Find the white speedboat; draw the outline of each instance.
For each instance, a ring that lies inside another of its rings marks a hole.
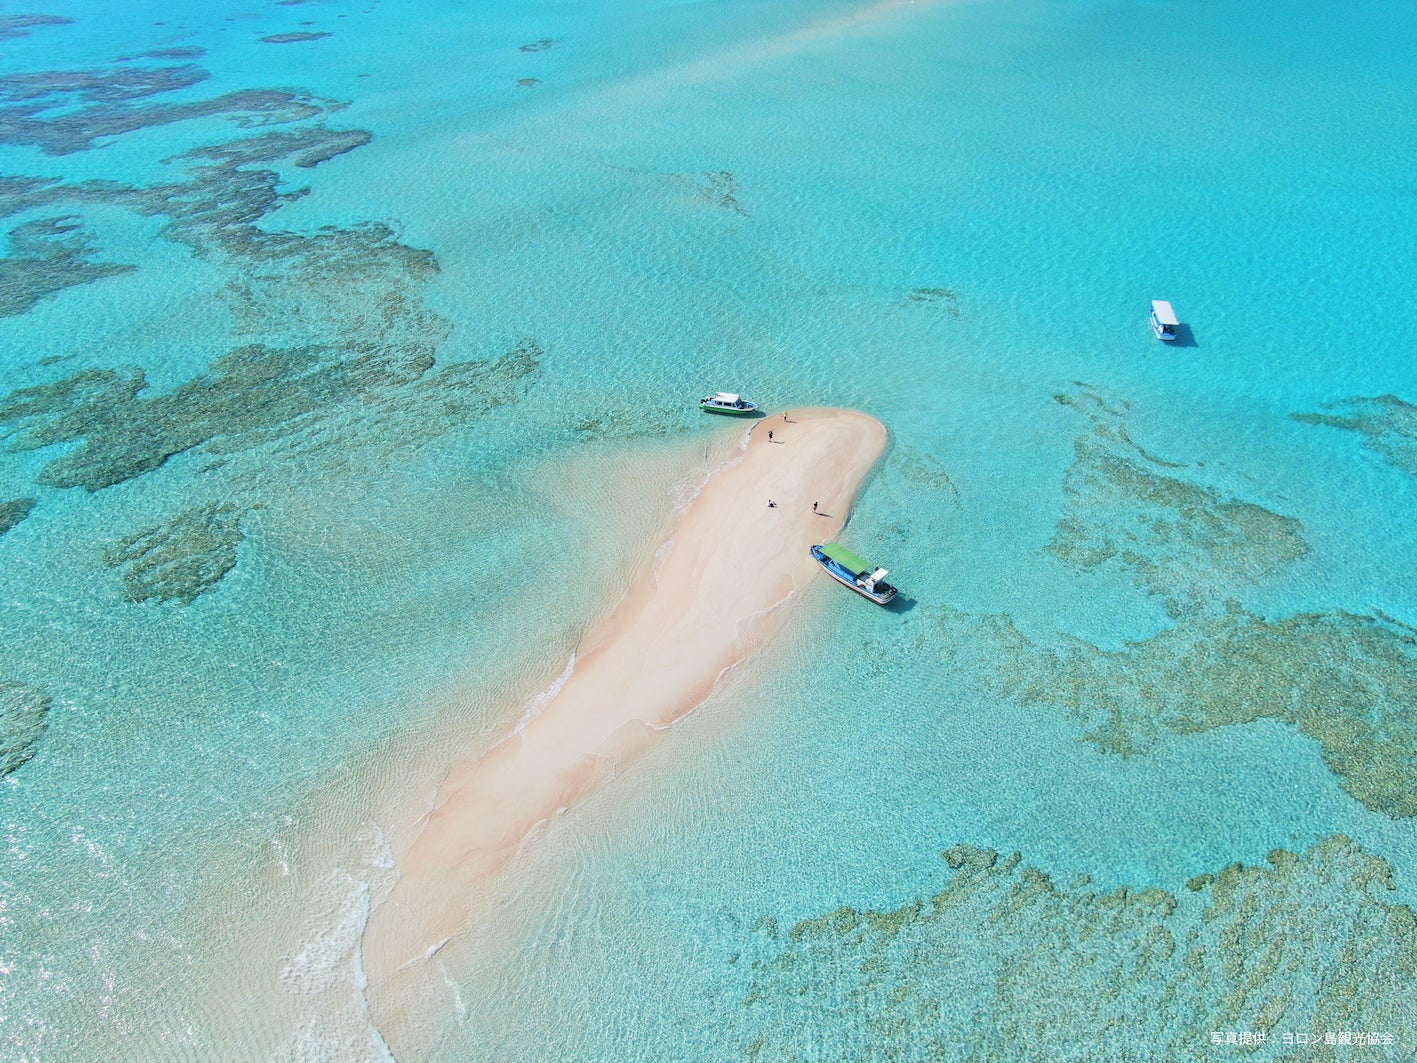
[[[1179,322],[1169,301],[1155,300],[1151,304],[1151,310],[1150,319],[1153,330],[1157,338],[1164,341],[1173,341],[1177,338]]]
[[[724,414],[741,416],[755,414],[759,408],[757,404],[745,399],[737,393],[718,392],[713,395],[701,399],[699,403],[701,410]]]

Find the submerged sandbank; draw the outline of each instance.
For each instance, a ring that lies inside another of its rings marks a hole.
[[[840,410],[805,410],[753,422],[741,452],[710,475],[697,496],[685,507],[653,567],[633,580],[621,605],[582,642],[564,679],[490,747],[453,766],[420,833],[399,860],[399,885],[373,916],[365,936],[364,960],[377,1022],[394,1041],[419,1006],[411,996],[427,984],[421,968],[468,920],[481,893],[479,883],[505,865],[536,826],[569,806],[709,695],[724,672],[752,655],[785,623],[797,589],[819,574],[807,548],[837,536],[862,482],[885,448],[885,427],[865,414]]]

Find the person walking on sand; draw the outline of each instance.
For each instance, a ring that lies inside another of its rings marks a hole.
[[[768,439],[770,442],[773,441],[773,434],[772,430],[769,430],[768,435]]]
[[[813,506],[813,512],[817,514],[818,508],[818,502],[814,501]]]

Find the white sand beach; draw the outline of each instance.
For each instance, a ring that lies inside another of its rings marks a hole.
[[[740,453],[714,472],[683,511],[652,569],[636,575],[622,603],[577,649],[574,666],[533,715],[509,710],[508,719],[519,719],[499,740],[453,766],[425,823],[399,861],[399,882],[389,899],[374,912],[363,943],[370,1002],[377,1024],[396,1049],[426,974],[418,969],[469,922],[491,876],[507,864],[540,823],[567,809],[632,758],[666,737],[661,732],[704,701],[726,671],[752,656],[787,621],[800,588],[821,575],[807,548],[838,536],[861,484],[884,450],[888,436],[880,422],[854,411],[815,409],[779,413],[740,427],[747,441]]]

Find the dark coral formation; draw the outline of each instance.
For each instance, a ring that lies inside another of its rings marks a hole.
[[[1147,453],[1130,439],[1118,411],[1111,409],[1098,397],[1085,392],[1075,396],[1058,396],[1058,401],[1083,410],[1094,420],[1095,428],[1075,441],[1075,459],[1063,482],[1067,505],[1048,550],[1061,561],[1081,570],[1118,565],[1137,586],[1164,599],[1170,616],[1221,605],[1241,586],[1262,580],[1309,552],[1299,521],[1160,470],[1179,468]]]
[[[221,164],[225,170],[235,170],[265,164],[273,164],[288,160],[299,168],[312,168],[328,160],[368,144],[372,138],[370,134],[361,130],[331,130],[321,124],[289,130],[278,130],[258,136],[192,150],[180,156],[181,160],[196,163],[211,162]]]
[[[36,498],[20,498],[0,503],[0,537],[14,528],[30,515],[36,504]]]
[[[0,681],[0,777],[6,776],[31,759],[47,727],[47,716],[53,701],[45,691],[32,685],[15,681]]]
[[[435,357],[452,327],[426,305],[423,292],[439,268],[431,253],[401,243],[388,225],[373,223],[290,233],[270,224],[270,216],[302,191],[283,192],[281,171],[315,167],[369,142],[365,131],[331,129],[322,120],[343,105],[290,93],[255,89],[176,105],[147,99],[161,93],[197,87],[208,75],[194,66],[161,68],[29,75],[0,82],[0,135],[56,154],[90,147],[100,137],[199,115],[228,114],[244,127],[262,127],[254,135],[191,149],[165,161],[177,172],[172,180],[143,188],[110,180],[77,182],[34,176],[0,177],[0,216],[62,208],[115,207],[164,221],[162,234],[214,263],[231,278],[219,294],[233,314],[235,335],[202,372],[166,388],[152,387],[141,365],[86,369],[55,379],[46,359],[37,382],[0,396],[0,437],[17,451],[62,446],[37,476],[45,485],[98,491],[165,467],[174,457],[197,449],[213,459],[192,466],[199,476],[259,448],[262,461],[300,457],[302,466],[321,476],[421,444],[518,399],[544,354],[530,338],[505,353],[442,364]],[[243,508],[213,503],[129,536],[106,552],[107,563],[121,570],[128,600],[188,603],[213,589],[237,561]],[[50,288],[94,280],[104,268],[91,262],[89,245],[66,216],[22,224],[15,232],[23,251],[49,250]],[[232,469],[228,485],[241,492],[241,469]]]
[[[35,114],[54,109],[70,109],[78,106],[132,102],[191,87],[210,78],[209,73],[194,64],[164,67],[116,68],[106,71],[48,71],[12,73],[0,78],[0,102],[8,105],[35,104]]]
[[[28,36],[34,28],[40,27],[72,24],[74,20],[61,16],[29,14],[0,17],[0,41]]]
[[[726,171],[709,171],[698,176],[702,179],[698,186],[698,192],[701,197],[716,206],[733,212],[745,217],[749,216],[738,199],[739,185],[733,173]]]
[[[1162,731],[1185,734],[1267,718],[1287,723],[1315,739],[1346,792],[1370,808],[1391,817],[1417,816],[1417,641],[1411,628],[1386,618],[1335,612],[1266,619],[1239,608],[1232,596],[1244,585],[1264,578],[1308,551],[1297,521],[1174,475],[1177,464],[1150,455],[1126,435],[1125,407],[1084,388],[1059,400],[1085,414],[1095,427],[1075,443],[1076,458],[1065,479],[1066,508],[1049,549],[1059,559],[1082,570],[1115,565],[1139,587],[1163,598],[1175,627],[1111,653],[1074,638],[1046,648],[1023,637],[1005,617],[976,618],[940,611],[934,618],[963,654],[973,647],[996,664],[979,666],[999,683],[999,694],[1027,705],[1060,709],[1074,716],[1099,748],[1125,756],[1146,752]]]
[[[602,395],[592,398],[587,404],[587,414],[574,424],[573,430],[586,439],[609,440],[626,440],[663,437],[683,429],[684,419],[668,409],[655,410],[648,407],[616,402],[614,398]]]
[[[262,43],[275,44],[286,44],[313,41],[332,36],[332,32],[324,31],[313,32],[307,31],[295,31],[264,36],[260,38]]]
[[[898,475],[910,481],[917,489],[934,494],[946,494],[958,503],[959,492],[943,462],[931,453],[902,446],[892,453],[887,469],[887,475],[893,477]]]
[[[1074,1058],[1155,1061],[1235,1059],[1236,1045],[1213,1044],[1212,1031],[1241,1031],[1263,1039],[1274,1059],[1285,1032],[1385,1031],[1393,1047],[1354,1048],[1342,1054],[1322,1045],[1290,1058],[1368,1060],[1407,1058],[1417,1037],[1417,1007],[1409,988],[1417,979],[1417,921],[1411,908],[1392,901],[1392,868],[1345,837],[1333,836],[1301,855],[1276,849],[1266,867],[1233,866],[1193,880],[1188,894],[1159,889],[1094,892],[1082,881],[1063,889],[1015,855],[1001,861],[995,852],[960,844],[943,855],[956,873],[942,892],[891,911],[839,910],[797,923],[783,939],[771,918],[759,922],[767,939],[746,1001],[756,1034],[741,1045],[746,1058],[873,1061],[950,1059],[1020,1063]],[[860,1017],[852,1044],[823,1045],[820,1031],[837,1028],[841,1012]]]
[[[1357,433],[1365,447],[1408,475],[1417,477],[1417,407],[1392,394],[1354,398],[1326,405],[1324,413],[1299,413],[1291,415],[1296,421],[1338,428]]]
[[[118,67],[105,71],[52,71],[11,74],[0,78],[0,143],[36,146],[46,153],[58,156],[94,149],[98,140],[152,127],[199,118],[226,115],[246,125],[299,121],[315,116],[328,108],[327,102],[282,91],[256,89],[236,91],[208,99],[179,103],[142,103],[157,95],[188,89],[210,78],[208,72],[192,64],[158,67]]]
[[[952,289],[933,287],[914,288],[908,296],[910,302],[942,305],[952,316],[959,317],[959,311],[956,294]]]
[[[1264,719],[1285,723],[1314,739],[1345,791],[1370,809],[1394,818],[1417,816],[1417,669],[1417,631],[1390,618],[1334,612],[1265,619],[1233,605],[1221,613],[1192,614],[1171,629],[1111,652],[1070,636],[1046,646],[1027,637],[1004,615],[978,616],[925,604],[918,609],[919,619],[875,655],[886,661],[902,655],[939,655],[943,646],[961,676],[986,676],[987,694],[1041,710],[1064,713],[1079,723],[1086,739],[1104,751],[1124,756],[1148,754],[1162,733],[1189,734]]]
[[[141,369],[84,371],[51,384],[20,390],[0,400],[0,429],[10,429],[13,449],[32,450],[63,442],[81,444],[50,461],[39,477],[45,485],[97,491],[162,467],[169,458],[203,444],[212,453],[232,453],[277,440],[291,441],[345,407],[371,429],[403,408],[424,416],[434,409],[441,415],[423,430],[441,432],[460,419],[470,420],[517,398],[519,384],[539,367],[540,349],[530,340],[499,358],[452,364],[434,372],[433,342],[344,351],[318,347],[283,349],[254,345],[237,349],[215,361],[208,371],[170,391],[151,394]]]
[[[540,84],[540,79],[534,78],[521,78],[516,83],[516,87],[521,88],[533,88]]]
[[[27,313],[39,300],[67,288],[134,271],[136,267],[129,264],[93,262],[94,242],[86,233],[74,215],[32,220],[9,230],[10,254],[0,260],[0,316],[12,316]]]
[[[1296,615],[1271,622],[1233,607],[1225,615],[1190,617],[1174,628],[1111,653],[1076,639],[1049,650],[1026,643],[1018,633],[1000,628],[991,634],[1006,667],[1001,670],[1006,692],[1024,704],[1056,707],[1072,713],[1087,729],[1087,738],[1108,751],[1128,755],[1146,751],[1161,728],[1184,735],[1265,718],[1286,722],[1319,742],[1328,767],[1340,777],[1344,790],[1368,807],[1392,817],[1417,816],[1417,641],[1412,631],[1376,618],[1341,613]]]
[[[205,440],[205,425],[187,420],[150,425],[144,418],[144,400],[137,396],[147,385],[141,370],[113,371],[87,370],[53,384],[17,391],[0,402],[0,426],[17,428],[11,447],[26,451],[57,443],[83,440],[83,444],[49,463],[39,477],[42,483],[59,487],[82,486],[93,492],[160,467],[167,459]],[[172,396],[156,400],[162,413],[172,408]],[[128,420],[127,413],[137,414],[137,420]]]
[[[237,562],[237,547],[245,537],[239,524],[246,511],[227,503],[214,503],[185,511],[163,525],[134,532],[103,552],[105,564],[122,570],[126,601],[137,602],[152,600],[177,602],[185,606],[215,587]]]
[[[226,265],[232,277],[223,295],[234,314],[241,345],[216,358],[205,372],[167,391],[151,389],[142,368],[91,370],[18,390],[0,399],[0,429],[14,449],[33,450],[61,443],[76,444],[43,467],[42,483],[96,491],[160,468],[172,457],[198,447],[223,455],[265,445],[334,447],[339,438],[319,433],[336,423],[346,438],[372,435],[381,424],[405,442],[443,432],[515,398],[521,383],[537,366],[541,351],[530,341],[503,356],[439,367],[434,355],[449,333],[449,324],[425,307],[421,293],[438,268],[430,253],[401,244],[387,225],[367,224],[298,234],[258,225],[287,200],[273,166],[313,167],[368,143],[369,134],[315,123],[194,149],[168,160],[183,167],[188,179],[144,188],[109,182],[62,183],[53,179],[14,177],[0,182],[0,214],[70,203],[115,206],[166,219],[164,235]],[[136,77],[115,83],[95,74],[85,92],[148,92],[167,82]],[[265,95],[255,92],[256,112],[242,114],[243,121],[267,117]],[[64,279],[77,284],[89,278],[71,261]]]
[[[203,57],[206,53],[206,48],[191,46],[156,49],[142,53],[142,58],[154,59],[161,61],[171,61],[197,59]]]

